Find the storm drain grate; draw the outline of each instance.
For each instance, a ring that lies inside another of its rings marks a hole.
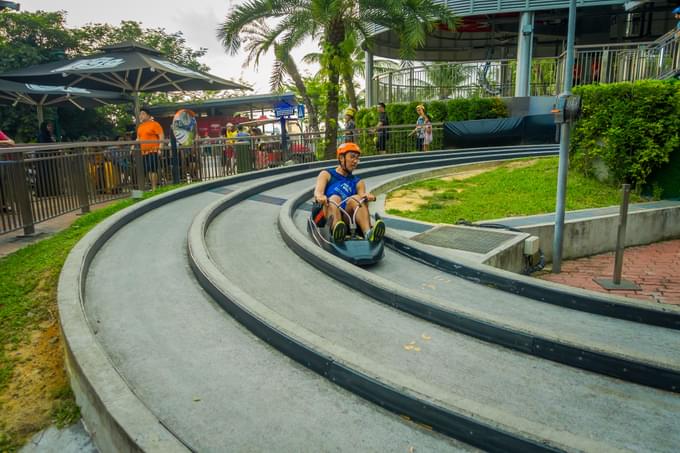
[[[512,239],[513,235],[487,229],[479,228],[467,228],[451,226],[441,226],[413,237],[412,239],[421,243],[435,246],[461,250],[481,254],[485,254],[490,252],[501,245],[505,242]]]

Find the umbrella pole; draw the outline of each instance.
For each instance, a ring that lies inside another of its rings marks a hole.
[[[40,127],[44,121],[44,117],[43,106],[42,104],[38,104],[37,107],[37,114],[38,124]]]
[[[134,100],[134,109],[135,125],[138,126],[139,124],[140,102],[139,104],[139,94],[138,92],[134,92],[133,96]]]

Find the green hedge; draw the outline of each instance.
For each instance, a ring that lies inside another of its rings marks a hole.
[[[588,175],[593,173],[598,160],[606,165],[610,181],[614,183],[629,182],[639,189],[643,186],[654,169],[669,161],[669,155],[680,147],[680,84],[672,81],[641,81],[639,82],[580,86],[573,91],[583,98],[583,113],[574,128],[571,144],[571,160],[573,167]]]
[[[503,118],[508,116],[508,110],[504,103],[498,98],[472,98],[468,99],[460,99],[425,102],[426,111],[432,122],[457,121],[496,118]],[[400,103],[386,104],[386,110],[391,125],[410,124],[415,124],[418,117],[416,107],[421,102],[412,102],[408,103]],[[378,123],[378,115],[376,106],[369,108],[363,108],[358,111],[355,119],[358,128],[372,128]]]

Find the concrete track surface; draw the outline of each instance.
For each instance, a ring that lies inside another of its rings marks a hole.
[[[248,174],[194,186],[140,204],[100,224],[71,252],[60,281],[59,301],[72,381],[86,421],[102,451],[138,450],[157,451],[474,451],[676,451],[680,441],[680,397],[674,387],[680,365],[680,331],[552,305],[468,281],[387,249],[384,261],[368,269],[355,268],[321,251],[305,236],[305,205],[291,206],[292,199],[304,199],[319,169],[317,164]],[[475,161],[553,154],[554,147],[521,148],[404,155],[363,160],[361,169],[370,188],[408,172]],[[597,357],[613,367],[631,366],[637,376],[612,378],[608,366],[578,366],[578,350],[585,359]],[[522,345],[525,337],[561,346],[561,355],[544,355]],[[322,268],[311,264],[310,252],[324,259]],[[291,248],[291,237],[300,244]]]

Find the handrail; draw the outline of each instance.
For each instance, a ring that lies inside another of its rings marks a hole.
[[[514,60],[498,59],[491,61],[479,61],[422,65],[398,69],[375,75],[371,81],[374,85],[375,99],[390,102],[423,101],[474,96],[484,97],[493,96],[513,96],[516,72]],[[574,85],[655,79],[665,78],[680,70],[680,40],[674,29],[654,41],[576,45],[576,59]],[[558,93],[562,79],[564,52],[556,57],[548,58],[537,58],[532,60],[532,80],[530,94],[554,96]],[[451,78],[446,76],[446,67],[462,66],[460,83],[450,82]],[[490,65],[491,71],[481,72],[481,67]]]

